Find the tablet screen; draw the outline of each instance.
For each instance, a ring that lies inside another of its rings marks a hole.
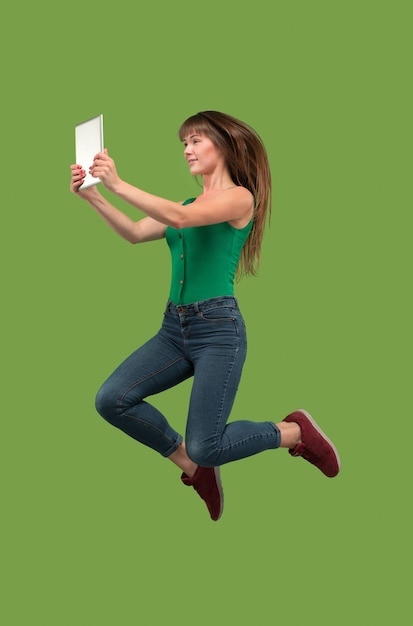
[[[92,185],[95,185],[100,182],[99,178],[92,177],[89,173],[89,169],[96,154],[104,150],[103,137],[103,115],[101,114],[75,126],[75,136],[76,164],[81,165],[86,172],[85,180],[80,189],[84,189]]]

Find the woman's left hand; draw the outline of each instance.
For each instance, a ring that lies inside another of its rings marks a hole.
[[[116,168],[114,160],[109,157],[107,149],[104,149],[104,151],[97,154],[94,159],[93,164],[90,168],[89,171],[92,176],[99,178],[103,185],[110,191],[114,192],[120,181]]]

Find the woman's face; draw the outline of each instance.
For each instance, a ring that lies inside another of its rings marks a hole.
[[[215,145],[209,137],[203,134],[198,133],[194,131],[184,138],[183,142],[184,146],[184,157],[188,163],[191,175],[206,175],[211,174],[224,164],[224,159],[221,151]]]

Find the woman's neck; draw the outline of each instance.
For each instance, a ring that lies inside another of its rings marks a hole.
[[[204,196],[228,189],[235,186],[235,184],[227,173],[222,173],[221,175],[203,176],[203,190],[202,195]]]

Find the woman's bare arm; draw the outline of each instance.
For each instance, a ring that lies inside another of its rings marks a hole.
[[[70,190],[89,203],[90,205],[115,232],[123,238],[133,244],[156,240],[165,237],[166,225],[150,217],[146,217],[138,221],[134,221],[107,201],[99,192],[96,187],[90,187],[82,191],[81,186],[84,176],[83,171],[78,165],[71,165],[72,176]]]
[[[90,171],[92,175],[98,177],[109,190],[125,201],[159,222],[179,229],[189,227],[193,227],[224,222],[239,222],[252,215],[253,201],[252,196],[248,190],[242,187],[234,187],[222,192],[211,198],[197,198],[196,207],[172,201],[151,194],[129,184],[119,178],[114,161],[109,156],[106,151],[97,155]]]

